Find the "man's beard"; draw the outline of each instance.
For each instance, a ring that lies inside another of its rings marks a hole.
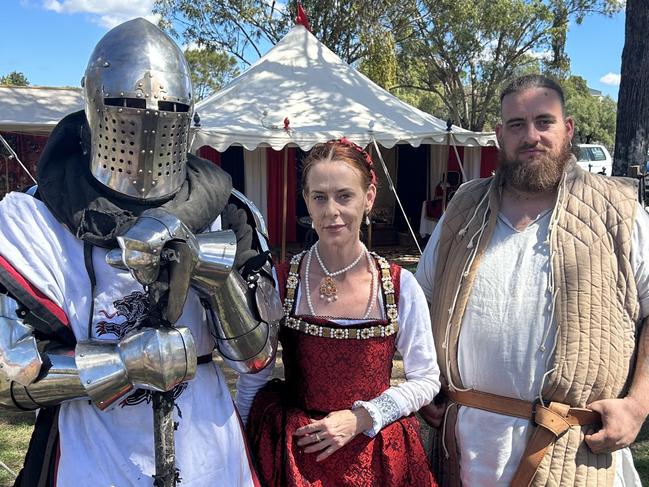
[[[558,185],[571,155],[570,143],[567,139],[558,153],[544,153],[541,157],[525,162],[515,158],[508,158],[503,148],[499,152],[500,170],[504,182],[518,190],[532,193],[553,191]],[[516,150],[524,150],[533,146],[522,146]]]

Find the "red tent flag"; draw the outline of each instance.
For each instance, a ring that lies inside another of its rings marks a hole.
[[[301,4],[302,3],[298,3],[297,6],[297,16],[295,20],[297,26],[298,25],[302,25],[310,32],[311,32],[311,28],[309,22],[308,17],[306,13]]]

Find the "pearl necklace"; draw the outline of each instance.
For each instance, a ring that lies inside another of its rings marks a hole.
[[[347,266],[337,271],[330,272],[326,267],[319,253],[318,246],[318,241],[311,247],[315,250],[315,254],[321,268],[325,274],[323,281],[320,286],[320,298],[329,302],[337,300],[337,289],[333,277],[344,273],[348,271],[358,264],[362,257],[367,251],[367,249],[361,241],[361,251],[356,259]]]
[[[363,251],[361,255],[365,254],[367,258],[368,266],[371,273],[371,283],[369,301],[367,309],[365,313],[361,319],[365,320],[369,318],[375,302],[376,300],[376,291],[377,293],[372,257],[365,247],[363,245]],[[309,275],[313,252],[315,247],[316,256],[318,255],[316,244],[307,252],[305,271],[305,281],[307,305],[312,316],[316,316],[311,296]],[[357,259],[357,262],[361,259]],[[322,270],[326,272],[325,269]]]

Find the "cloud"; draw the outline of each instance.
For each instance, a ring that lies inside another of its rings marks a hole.
[[[553,53],[549,50],[545,50],[547,51],[530,52],[530,55],[532,58],[544,61],[552,59]]]
[[[143,17],[155,23],[159,19],[152,15],[152,8],[155,0],[140,0],[136,1],[132,0],[42,0],[42,6],[47,10],[53,11],[57,13],[74,14],[82,13],[90,15],[92,20],[103,27],[111,28],[127,20],[138,17]]]
[[[601,77],[599,81],[604,84],[612,86],[618,86],[620,85],[621,75],[610,72],[605,75]]]

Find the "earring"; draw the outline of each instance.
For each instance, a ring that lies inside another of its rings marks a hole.
[[[371,222],[370,221],[369,215],[369,211],[365,213],[365,219],[364,221],[367,226],[369,226]]]
[[[311,222],[311,228],[314,229],[315,229],[315,225],[312,219]]]

